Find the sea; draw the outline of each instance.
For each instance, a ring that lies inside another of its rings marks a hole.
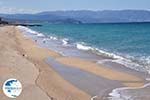
[[[148,74],[150,74],[150,23],[112,23],[90,24],[58,24],[42,23],[42,27],[19,27],[23,30],[25,30],[32,34],[33,39],[37,42],[37,40],[40,40],[39,44],[45,44],[42,46],[49,48],[58,52],[65,56],[72,56],[84,58],[86,59],[95,61],[97,63],[106,65],[112,62],[117,63],[134,70]],[[113,90],[110,94],[113,97],[109,100],[135,100],[137,99],[127,97],[121,98],[119,92],[120,94],[122,90],[128,90],[131,88],[121,88]],[[150,85],[148,84],[142,87],[144,88],[148,86]],[[37,36],[38,37],[33,37],[33,34]],[[118,96],[119,93],[119,98]]]

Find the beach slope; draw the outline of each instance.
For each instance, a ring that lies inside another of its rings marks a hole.
[[[0,86],[1,88],[4,82],[4,81],[10,78],[15,78],[19,80],[22,84],[23,88],[23,90],[20,96],[15,99],[18,100],[29,100],[30,97],[30,100],[90,100],[90,96],[72,85],[66,81],[61,77],[52,69],[46,64],[43,61],[43,59],[50,55],[56,57],[60,55],[53,52],[49,52],[49,50],[40,48],[29,39],[25,38],[18,29],[14,26],[6,26],[4,27],[0,27]],[[2,90],[0,90],[0,100],[10,100],[10,98],[9,98],[4,95]]]
[[[2,87],[4,81],[10,78],[16,78],[21,82],[23,86],[23,90],[20,96],[15,99],[18,100],[29,100],[28,97],[31,100],[89,100],[96,95],[96,97],[102,100],[106,99],[111,91],[116,88],[123,87],[140,87],[145,84],[145,80],[137,74],[131,73],[126,69],[119,71],[116,67],[110,68],[107,67],[89,60],[73,57],[67,57],[46,48],[42,48],[29,38],[24,35],[18,27],[12,26],[4,26],[0,28],[0,87]],[[0,90],[0,100],[11,100],[4,95],[2,90]],[[66,77],[71,78],[72,82],[66,79],[60,74],[63,69],[67,69],[62,73],[65,75],[70,75]],[[47,63],[44,61],[50,57],[53,59],[51,62]],[[80,72],[74,74],[73,72]],[[56,71],[60,69],[60,72]],[[73,71],[71,74],[70,71]],[[66,73],[67,71],[68,69],[68,73]],[[87,75],[84,77],[82,76]],[[132,72],[134,71],[129,71]]]

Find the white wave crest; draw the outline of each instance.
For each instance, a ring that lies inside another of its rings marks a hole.
[[[18,26],[19,29],[24,32],[36,35],[39,37],[45,37],[44,34],[37,32],[27,27],[22,26]]]
[[[40,33],[38,33],[37,36],[40,37],[45,37],[44,34]]]
[[[124,58],[120,56],[113,53],[108,52],[103,50],[101,50],[97,48],[94,49],[97,51],[99,55],[101,55],[115,59],[124,59]]]
[[[52,40],[58,40],[57,37],[52,36],[48,37]]]
[[[113,92],[109,93],[109,96],[112,96],[108,98],[110,99],[108,100],[135,100],[131,97],[133,96],[128,95],[124,95],[124,94],[120,92],[126,90],[140,89],[141,89],[145,88],[149,86],[150,86],[150,83],[145,84],[144,86],[140,87],[127,87],[117,88],[111,91]],[[138,91],[139,90],[137,90],[137,91]]]
[[[89,50],[93,50],[93,48],[92,47],[83,45],[79,43],[77,43],[76,46],[78,49],[88,51]]]
[[[35,31],[34,31],[29,28],[22,26],[17,26],[17,29],[18,27],[21,31],[33,34],[37,35],[39,33]]]
[[[63,45],[65,46],[69,45],[68,44],[69,39],[65,38],[63,40],[62,38]]]

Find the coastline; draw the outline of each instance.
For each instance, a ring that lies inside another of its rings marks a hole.
[[[21,71],[17,69],[13,69],[16,70],[10,74],[9,74],[11,70],[7,67],[0,67],[2,71],[6,72],[7,74],[6,76],[5,73],[0,73],[2,74],[0,78],[1,79],[6,79],[5,76],[9,77],[11,74],[12,76],[11,77],[16,77],[20,76],[18,79],[22,81],[25,85],[29,86],[26,90],[26,91],[33,90],[32,88],[34,87],[35,89],[38,88],[39,94],[37,94],[29,94],[34,98],[35,95],[44,95],[38,98],[48,98],[44,100],[54,99],[59,100],[89,100],[92,96],[89,94],[78,88],[66,80],[56,71],[51,66],[44,62],[46,58],[51,57],[61,64],[77,68],[86,72],[96,75],[102,79],[101,81],[104,81],[101,85],[107,84],[105,81],[110,80],[107,82],[111,82],[109,84],[111,88],[115,89],[116,87],[118,88],[123,87],[141,87],[147,82],[143,78],[138,76],[135,74],[127,73],[124,70],[120,71],[114,68],[112,69],[100,64],[96,64],[95,62],[88,60],[76,57],[65,57],[54,51],[46,48],[42,48],[40,47],[31,39],[27,37],[24,37],[23,33],[16,27],[12,26],[6,27],[8,26],[4,27],[1,27],[1,30],[6,30],[2,33],[7,33],[5,37],[9,40],[11,37],[14,43],[7,42],[5,43],[10,45],[9,49],[13,48],[13,52],[17,52],[17,56],[18,56],[22,57],[20,59],[26,60],[28,62],[32,64],[27,69],[25,64],[25,67],[21,67],[22,71],[21,75],[19,71]],[[22,93],[22,95],[17,99],[27,100],[21,98],[27,98],[24,96],[27,96],[26,93]],[[33,87],[31,87],[27,84],[25,83],[32,80]],[[118,82],[117,83],[121,86],[118,87],[112,82],[112,81]],[[1,66],[4,64],[2,64],[3,56],[0,65]],[[26,81],[21,78],[24,77],[25,75]],[[15,76],[12,75],[17,72]],[[12,50],[10,54],[13,54]],[[24,54],[26,56],[21,56]],[[29,78],[34,78],[32,79],[27,79]],[[99,98],[103,100],[100,96]],[[9,100],[7,99],[9,98],[5,99],[3,100]],[[18,62],[15,63],[18,65]],[[23,64],[20,61],[21,65]],[[27,73],[29,76],[26,76]],[[29,68],[33,67],[33,69]],[[111,90],[108,91],[111,92]],[[106,95],[108,95],[107,92]],[[5,65],[7,62],[4,65]]]
[[[41,48],[36,45],[32,40],[28,39],[25,41],[19,40],[22,41],[22,47],[26,54],[29,55],[30,55],[28,59],[34,63],[38,69],[39,71],[39,75],[35,82],[51,99],[58,100],[60,99],[65,100],[71,100],[69,99],[76,100],[85,100],[90,98],[90,96],[80,90],[76,88],[72,85],[67,82],[62,78],[52,69],[44,62],[44,59],[48,57],[49,56],[51,56],[55,58],[61,56],[55,52],[49,50],[45,48]],[[17,38],[20,39],[21,39],[22,35],[20,34],[20,35],[21,36]],[[28,45],[28,47],[25,47],[25,45]],[[18,29],[19,32],[17,33],[21,33]],[[19,36],[19,35],[19,34],[16,35]],[[40,54],[39,52],[40,50]],[[30,44],[32,45],[29,45]]]
[[[54,57],[55,57],[59,56],[57,54],[46,49],[39,48],[34,42],[30,39],[25,38],[23,35],[16,27],[12,26],[4,26],[6,27],[1,27],[1,36],[3,36],[1,44],[1,50],[2,48],[6,51],[4,47],[8,45],[10,51],[9,51],[5,54],[4,51],[1,51],[2,55],[3,53],[5,57],[1,56],[0,63],[0,68],[1,74],[0,78],[1,82],[0,86],[2,87],[2,83],[9,78],[13,78],[12,77],[16,78],[21,81],[21,82],[23,86],[23,90],[22,94],[15,100],[28,100],[29,97],[30,99],[31,100],[59,100],[86,100],[90,99],[90,96],[83,92],[67,82],[62,78],[54,71],[49,66],[44,63],[43,59],[48,56],[50,55]],[[1,100],[11,100],[5,96],[2,91],[1,92],[0,96]],[[3,41],[7,43],[5,45]],[[22,61],[26,61],[27,62],[22,62]],[[9,41],[5,41],[5,39],[7,40]],[[12,55],[7,55],[10,54]],[[24,54],[25,56],[22,55]]]

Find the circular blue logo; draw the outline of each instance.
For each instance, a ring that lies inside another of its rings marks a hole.
[[[20,82],[21,81],[19,81],[16,79],[9,79],[5,81],[3,85],[3,91],[6,96],[11,98],[15,98],[21,94],[22,90],[22,86]]]

